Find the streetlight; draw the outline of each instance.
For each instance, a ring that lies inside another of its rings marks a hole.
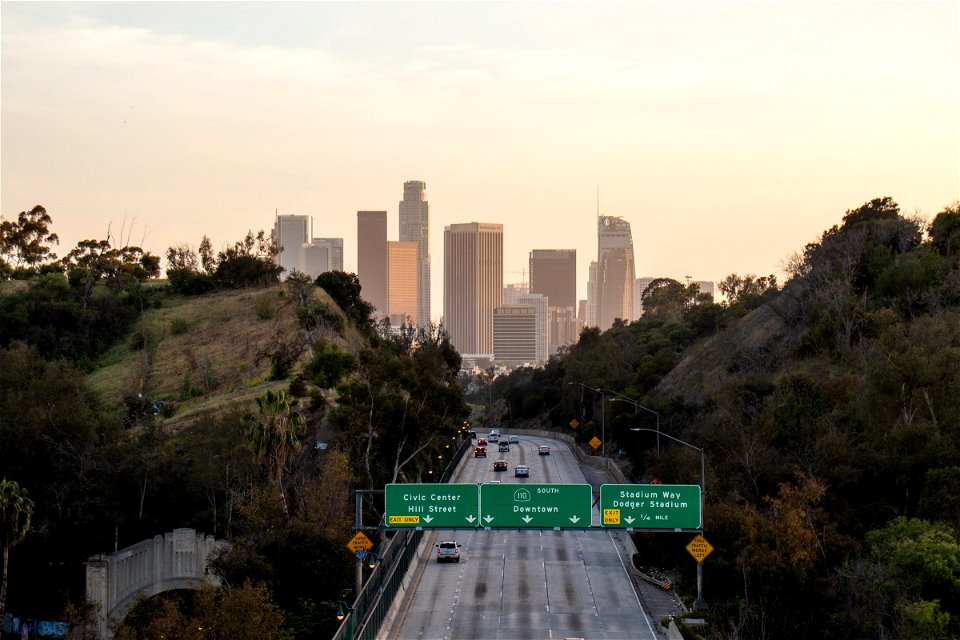
[[[354,618],[351,614],[356,610],[341,599],[338,602],[337,620],[341,622],[350,614],[350,618],[348,630],[348,636],[349,640],[354,640]]]
[[[704,449],[691,444],[665,433],[661,434],[667,438],[699,452],[700,456],[700,488],[701,526],[699,531],[702,536],[703,528],[705,498]],[[702,591],[703,582],[702,561],[697,561],[697,597],[694,603],[694,609],[706,609],[706,603],[703,598]],[[631,428],[630,430],[636,432],[642,431],[647,432],[656,433],[660,436],[660,432],[644,428]]]
[[[589,389],[595,392],[601,393],[601,426],[602,430],[601,441],[601,455],[605,457],[605,446],[606,442],[605,435],[605,399],[606,397],[603,393],[603,389],[594,388],[579,381],[573,381],[566,384],[571,385],[577,384],[584,388]],[[582,396],[581,398],[581,406],[582,404]]]
[[[384,559],[375,552],[367,552],[366,556],[367,558],[367,565],[369,569],[375,569],[376,565]]]
[[[611,399],[612,402],[619,401],[624,401],[634,405],[635,408],[642,409],[656,416],[657,448],[657,454],[660,455],[660,414],[657,412],[642,405],[624,395],[609,389],[601,389],[601,391],[612,393],[612,394],[618,397]]]

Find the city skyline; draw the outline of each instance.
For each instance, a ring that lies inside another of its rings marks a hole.
[[[388,240],[399,240],[397,203],[405,181],[423,181],[429,189],[430,310],[435,321],[443,308],[442,231],[448,225],[479,219],[503,224],[504,283],[520,282],[532,249],[577,250],[577,301],[586,299],[589,264],[597,259],[597,215],[621,217],[632,227],[636,275],[720,281],[729,273],[781,274],[784,261],[841,220],[844,212],[875,197],[892,196],[906,213],[918,212],[928,220],[960,197],[960,53],[957,2],[787,3],[375,3],[2,3],[0,27],[2,149],[0,155],[0,213],[6,220],[41,203],[53,218],[62,257],[82,239],[112,236],[163,257],[169,246],[198,243],[207,234],[217,250],[274,223],[274,215],[311,215],[316,238],[343,238],[343,269],[357,272],[356,211],[388,211]]]

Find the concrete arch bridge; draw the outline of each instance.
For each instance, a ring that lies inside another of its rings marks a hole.
[[[226,541],[218,540],[191,529],[181,528],[138,543],[117,552],[92,556],[86,561],[86,600],[99,606],[97,628],[101,638],[112,638],[112,625],[123,618],[140,595],[151,596],[174,589],[197,589],[205,585],[219,586],[219,579],[208,569],[213,553],[229,545]]]

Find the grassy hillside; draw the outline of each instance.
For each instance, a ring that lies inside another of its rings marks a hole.
[[[271,361],[269,356],[278,346],[303,342],[305,337],[296,317],[296,305],[283,284],[267,288],[218,292],[196,297],[170,295],[162,297],[160,306],[144,310],[133,332],[101,357],[88,378],[89,385],[96,390],[109,410],[123,413],[140,393],[150,405],[161,400],[172,413],[163,423],[174,428],[193,424],[213,415],[243,410],[267,390],[287,387],[289,381],[270,380]],[[315,297],[336,307],[323,290],[316,288]]]

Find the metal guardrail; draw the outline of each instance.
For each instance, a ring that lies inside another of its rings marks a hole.
[[[414,562],[424,531],[412,529],[397,529],[378,553],[381,559],[363,586],[355,601],[351,605],[353,610],[345,617],[332,640],[375,640],[401,587],[407,571]],[[448,483],[452,477],[459,463],[471,446],[471,439],[466,439],[452,457],[440,479],[440,483]]]

